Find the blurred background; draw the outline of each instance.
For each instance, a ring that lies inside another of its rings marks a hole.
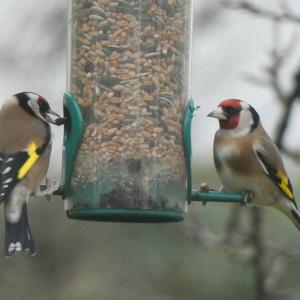
[[[9,259],[0,258],[0,283],[1,299],[106,299],[155,299],[159,300],[184,299],[300,299],[300,235],[285,217],[272,209],[253,209],[221,204],[209,204],[204,207],[200,203],[190,205],[185,221],[177,224],[116,224],[73,221],[66,218],[61,199],[53,197],[51,202],[41,199],[33,199],[30,204],[30,221],[38,251],[35,257],[15,255]],[[192,64],[192,97],[201,108],[196,112],[193,124],[193,177],[195,188],[205,181],[215,188],[220,185],[214,169],[212,155],[212,142],[218,123],[205,117],[223,99],[231,97],[245,100],[253,105],[261,116],[264,126],[280,147],[295,190],[296,198],[300,198],[299,164],[300,160],[299,149],[300,107],[299,103],[300,71],[299,51],[300,15],[300,4],[297,0],[283,1],[211,1],[195,0],[193,13],[194,21]],[[62,98],[66,84],[68,1],[22,0],[1,0],[0,21],[1,34],[0,45],[0,102],[20,91],[35,91],[49,100],[54,110],[62,112]],[[55,137],[49,177],[59,179],[61,175],[62,128],[54,128]],[[0,245],[4,239],[4,228],[0,233]],[[0,224],[5,224],[1,214]]]

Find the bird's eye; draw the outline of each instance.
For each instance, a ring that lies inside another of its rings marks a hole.
[[[223,107],[222,107],[224,112],[230,116],[236,115],[240,113],[241,109],[242,108],[237,107],[225,106]]]
[[[43,115],[48,111],[50,110],[50,107],[47,101],[43,99],[44,100],[39,99],[38,101],[40,113]]]

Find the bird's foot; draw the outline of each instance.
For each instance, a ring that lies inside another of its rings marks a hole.
[[[203,192],[207,193],[211,191],[217,191],[216,189],[211,189],[207,183],[203,182],[202,184],[201,182],[199,189],[198,187],[198,191],[201,193]],[[203,200],[202,202],[203,206],[207,204],[207,203],[208,202]],[[220,191],[224,188],[222,186],[218,191]]]
[[[222,186],[216,191],[221,192],[226,192],[225,188]]]
[[[209,192],[210,190],[209,185],[207,183],[203,182],[204,183],[201,183],[199,188],[198,189],[198,190],[200,193],[205,192]],[[207,201],[202,201],[203,206],[205,206],[207,203]]]
[[[198,191],[201,192],[209,192],[210,190],[209,185],[207,183],[203,182],[204,183],[201,183],[199,188]]]
[[[60,183],[59,182],[55,180],[51,180],[48,178],[46,178],[45,183],[44,185],[40,185],[36,191],[35,192],[35,196],[46,196],[44,197],[48,200],[46,201],[50,201],[51,197],[52,194],[60,187]]]
[[[214,189],[210,188],[208,184],[204,182],[202,184],[201,182],[199,189],[198,187],[198,191],[201,192],[199,193],[204,192],[216,191],[220,192],[224,191],[224,187],[222,186],[218,189]]]
[[[246,206],[250,204],[252,200],[253,196],[254,198],[254,193],[250,191],[245,191],[242,193],[243,197],[241,204],[242,206]]]

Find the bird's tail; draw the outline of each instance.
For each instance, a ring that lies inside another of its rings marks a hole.
[[[20,219],[17,223],[10,223],[5,219],[5,256],[11,256],[15,252],[25,251],[27,255],[28,254],[35,255],[35,246],[32,238],[31,231],[29,225],[27,211],[27,204],[25,203],[22,208],[22,211]]]
[[[287,204],[289,205],[284,205],[284,207],[278,207],[294,224],[300,232],[300,212],[297,207],[295,203],[293,202],[291,202]],[[285,198],[285,202],[286,204],[286,200]]]

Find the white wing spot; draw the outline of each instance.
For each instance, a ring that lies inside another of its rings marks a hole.
[[[14,180],[11,178],[6,179],[3,183],[3,184],[7,184],[12,182]]]
[[[1,193],[0,196],[4,196],[5,194],[6,193]]]
[[[9,185],[5,184],[1,187],[5,189],[9,187]]]
[[[10,167],[6,167],[2,173],[3,175],[6,174],[10,172],[12,168]]]
[[[5,163],[9,163],[13,161],[15,159],[11,157],[9,158],[5,161]]]

